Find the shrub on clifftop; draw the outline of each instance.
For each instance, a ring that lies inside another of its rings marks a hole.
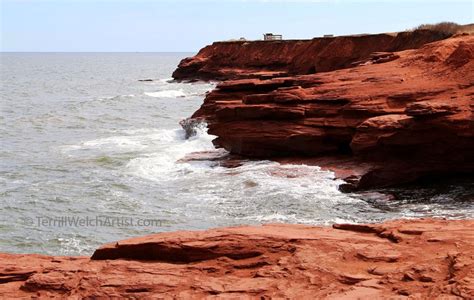
[[[438,32],[446,35],[449,36],[453,35],[459,31],[462,27],[462,26],[456,23],[452,22],[439,22],[441,23],[431,24],[422,24],[413,29],[416,30],[429,30]]]

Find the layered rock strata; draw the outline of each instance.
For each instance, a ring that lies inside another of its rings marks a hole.
[[[209,133],[217,136],[215,144],[235,154],[262,158],[286,157],[284,161],[305,162],[301,157],[310,157],[314,164],[327,165],[330,169],[345,170],[342,176],[348,183],[345,189],[360,189],[390,185],[412,181],[424,176],[451,174],[455,173],[472,174],[474,167],[474,121],[472,110],[474,103],[474,35],[462,35],[452,38],[427,44],[418,49],[395,52],[372,53],[355,67],[317,74],[292,76],[264,79],[257,78],[225,81],[217,85],[216,89],[207,95],[202,106],[192,117],[207,120]]]
[[[183,59],[172,76],[178,80],[222,80],[252,78],[269,78],[290,75],[297,75],[331,71],[338,69],[351,67],[368,58],[375,52],[391,52],[417,48],[427,43],[447,38],[447,34],[426,30],[419,30],[412,32],[403,32],[391,34],[383,34],[344,36],[320,38],[316,38],[309,40],[254,41],[238,41],[216,42],[201,49],[196,56]]]
[[[166,298],[196,298],[213,297],[239,299],[301,298],[306,299],[378,299],[411,297],[411,299],[470,299],[474,297],[474,221],[416,220],[399,220],[380,224],[354,225],[345,224],[328,227],[277,224],[251,227],[234,227],[195,232],[189,231],[157,234],[108,244],[96,250],[92,257],[65,257],[28,254],[0,254],[0,294],[5,298],[94,298],[98,297],[137,298],[161,297]]]

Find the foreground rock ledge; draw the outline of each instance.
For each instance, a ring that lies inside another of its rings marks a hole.
[[[98,249],[92,257],[58,257],[35,255],[0,254],[0,295],[5,298],[20,297],[135,297],[194,298],[198,297],[257,298],[283,297],[312,299],[317,298],[336,299],[404,297],[413,298],[473,299],[474,295],[474,220],[452,221],[433,219],[398,220],[380,224],[360,225],[336,225],[329,227],[275,224],[260,226],[223,228],[196,232],[188,231],[158,234],[107,244]]]

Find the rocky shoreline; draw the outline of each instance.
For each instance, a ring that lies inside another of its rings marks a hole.
[[[340,187],[345,191],[382,187],[415,181],[426,176],[448,176],[460,174],[472,174],[474,167],[474,119],[472,113],[474,94],[474,35],[459,35],[454,37],[422,45],[419,39],[415,42],[404,41],[418,49],[395,52],[380,52],[352,54],[358,61],[347,68],[348,57],[341,55],[333,58],[333,68],[346,67],[338,70],[307,75],[280,76],[282,72],[271,75],[265,66],[255,72],[253,78],[223,81],[207,95],[201,108],[191,117],[195,120],[203,120],[207,122],[210,134],[216,135],[215,145],[226,149],[232,154],[290,162],[320,165],[333,171],[348,183]],[[194,58],[185,59],[174,74],[178,78],[189,78],[189,65],[202,64],[194,79],[207,78],[216,64],[212,50],[219,53],[234,45],[215,44],[209,49],[205,48]],[[360,47],[360,39],[385,39],[385,36],[376,35],[362,38],[353,36],[353,41],[334,39],[334,46],[351,45],[349,53]],[[228,64],[226,77],[234,78],[241,70],[247,78],[250,73],[239,68],[233,69]],[[261,53],[252,53],[252,47],[241,44],[242,51],[249,51],[243,57],[261,57]],[[294,72],[293,64],[289,64],[285,74]],[[341,49],[335,48],[336,53]]]
[[[387,186],[416,180],[426,176],[450,176],[454,174],[471,174],[474,169],[474,121],[472,113],[474,94],[474,35],[460,35],[451,38],[427,31],[410,33],[328,38],[303,41],[216,43],[203,49],[194,57],[183,60],[173,75],[178,80],[225,80],[207,95],[202,106],[183,126],[206,121],[210,133],[219,137],[213,142],[231,153],[224,163],[229,167],[238,166],[238,155],[257,158],[271,158],[281,162],[314,164],[331,170],[347,182],[341,187],[345,191]],[[268,299],[272,298],[335,299],[381,298],[412,299],[474,299],[474,220],[419,219],[415,220],[394,220],[379,224],[336,224],[331,227],[279,224],[222,228],[199,231],[186,231],[156,234],[103,245],[90,257],[67,257],[32,254],[0,254],[0,296],[7,298],[97,298],[209,298]],[[205,160],[208,153],[198,153],[193,159]]]
[[[45,297],[76,298],[114,297],[137,298],[150,297],[177,298],[211,298],[268,299],[272,297],[287,298],[352,299],[373,297],[378,299],[388,297],[418,299],[437,298],[470,299],[474,297],[474,220],[459,220],[423,219],[419,220],[399,220],[378,224],[355,225],[343,224],[324,227],[279,224],[222,228],[203,231],[187,231],[158,234],[107,244],[96,250],[92,257],[64,257],[29,254],[0,254],[0,294],[6,298],[41,298]]]

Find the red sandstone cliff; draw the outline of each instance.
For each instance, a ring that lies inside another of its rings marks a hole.
[[[399,220],[380,224],[358,225],[335,225],[331,228],[283,224],[215,229],[201,232],[179,232],[154,235],[108,244],[96,250],[92,257],[55,257],[39,255],[0,254],[0,295],[5,298],[94,298],[98,297],[137,298],[260,298],[345,299],[410,297],[414,299],[453,298],[474,299],[474,221],[418,220]],[[356,60],[363,60],[358,67],[319,74],[262,80],[256,79],[223,82],[207,96],[202,107],[193,117],[206,117],[211,133],[218,135],[217,144],[233,152],[253,156],[291,155],[290,162],[299,154],[315,157],[308,161],[329,167],[355,187],[361,188],[411,180],[423,175],[452,172],[473,173],[474,36],[462,36],[426,45],[420,49],[391,53],[377,53],[349,40],[333,39],[333,46],[325,45],[327,57],[339,57],[335,61],[323,60],[310,65],[303,54],[299,63],[292,49],[278,61],[286,67],[280,70],[271,62],[263,65],[244,65],[244,71],[231,66],[227,70],[218,64],[213,67],[197,68],[184,62],[180,72],[187,69],[181,78],[218,78],[249,77],[270,78],[254,71],[281,71],[288,73],[308,73],[354,66]],[[409,38],[394,49],[416,48],[421,45]],[[341,56],[336,55],[335,44],[344,45]]]
[[[400,220],[381,224],[361,225],[336,225],[332,228],[277,224],[253,227],[238,227],[217,229],[200,232],[180,232],[159,234],[112,243],[99,248],[92,257],[57,257],[38,255],[0,254],[0,294],[2,298],[98,298],[194,298],[268,299],[272,297],[291,299],[385,299],[390,298],[401,299],[407,296],[413,299],[474,299],[474,221],[414,220]]]
[[[296,162],[299,155],[313,157],[310,162],[331,168],[349,183],[345,187],[360,189],[377,186],[385,186],[414,180],[422,176],[457,173],[472,173],[474,169],[474,123],[472,111],[474,104],[474,35],[464,35],[424,45],[419,49],[397,52],[375,52],[351,68],[309,75],[289,76],[270,79],[247,79],[221,82],[216,89],[207,95],[201,108],[194,114],[192,118],[206,118],[210,133],[219,137],[214,142],[232,153],[249,156],[264,157],[285,156]]]
[[[184,59],[173,74],[173,78],[180,80],[192,80],[196,79],[209,80],[223,80],[262,77],[260,78],[288,75],[309,74],[317,72],[325,72],[353,66],[357,62],[368,58],[373,52],[388,51],[398,51],[417,48],[427,43],[447,38],[446,34],[426,30],[418,30],[413,32],[403,32],[396,34],[384,34],[334,37],[328,38],[315,38],[311,40],[254,41],[249,42],[245,41],[216,42],[201,49],[196,56]]]

